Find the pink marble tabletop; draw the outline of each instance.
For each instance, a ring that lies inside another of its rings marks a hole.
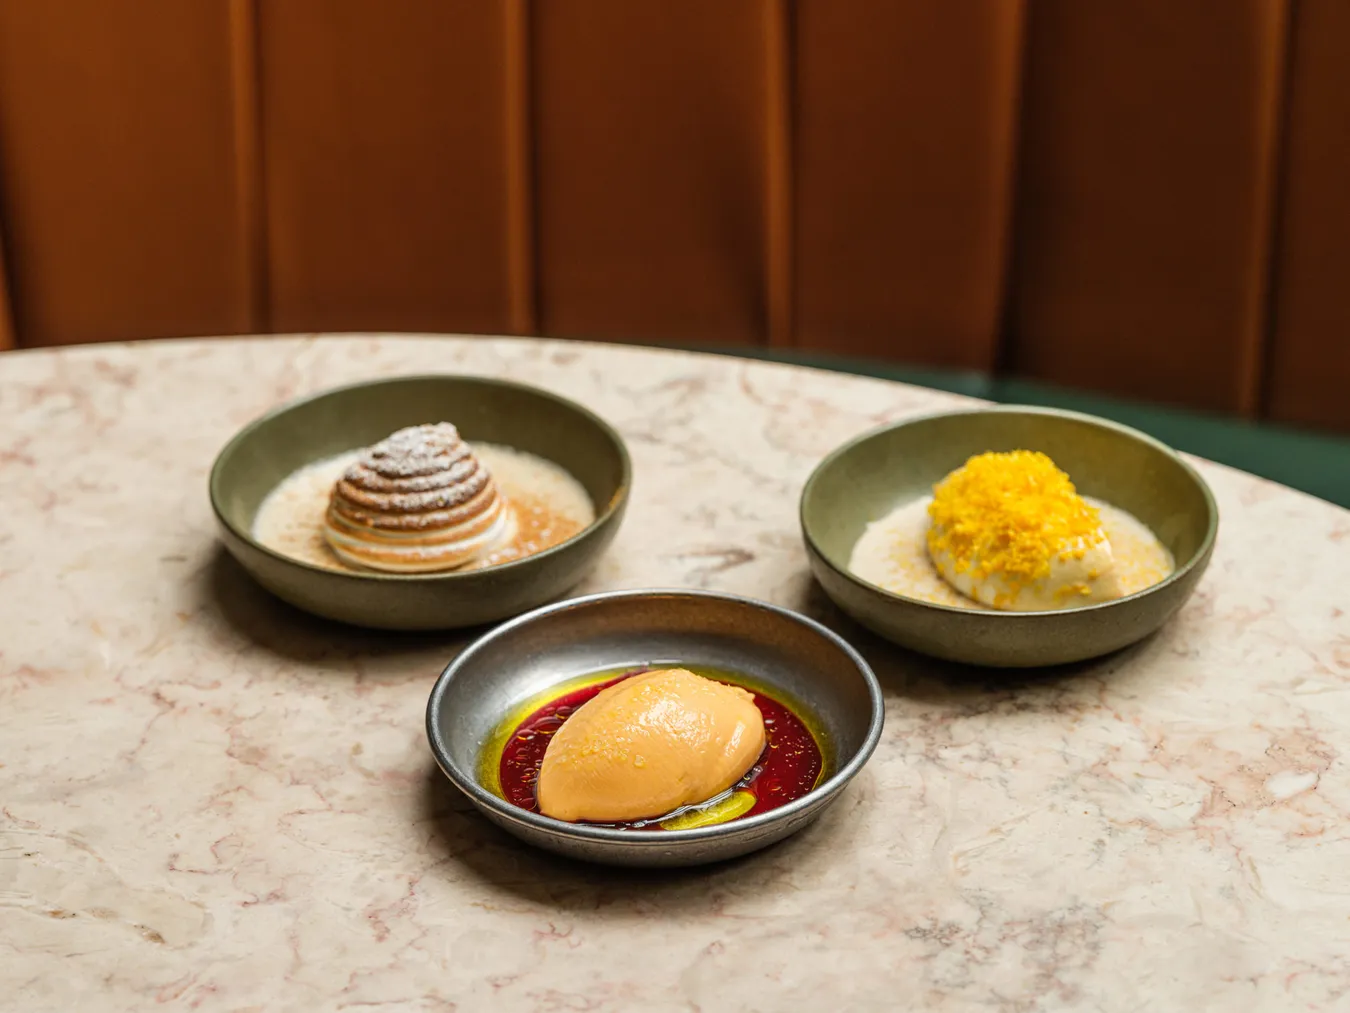
[[[1350,624],[1350,513],[1247,475],[1201,462],[1224,512],[1217,555],[1196,596],[1163,633],[1122,655],[1046,679],[998,676],[926,661],[881,644],[837,615],[810,582],[795,520],[798,489],[820,455],[866,427],[962,400],[902,385],[712,356],[537,340],[359,337],[175,342],[3,354],[0,366],[0,1009],[35,1011],[424,1009],[565,1011],[854,1010],[1306,1010],[1350,1008]],[[258,591],[218,546],[205,490],[212,457],[236,428],[283,400],[337,383],[414,371],[459,371],[522,379],[588,403],[622,430],[635,460],[634,498],[623,531],[584,590],[662,585],[714,588],[765,598],[825,618],[873,661],[888,697],[886,733],[871,763],[820,821],[779,847],[725,866],[673,874],[586,868],[529,850],[481,821],[435,770],[423,736],[423,711],[431,684],[462,638],[365,635],[308,618]]]

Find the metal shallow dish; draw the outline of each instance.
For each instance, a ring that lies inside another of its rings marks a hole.
[[[897,644],[941,658],[986,666],[1015,667],[1043,666],[1080,661],[1122,648],[1158,630],[1188,599],[1209,563],[1218,530],[1218,509],[1209,488],[1197,472],[1168,447],[1144,434],[1113,422],[1069,411],[1009,406],[917,417],[867,433],[829,454],[808,478],[800,502],[800,522],[813,572],[829,597],[864,626]],[[951,607],[895,594],[853,576],[848,567],[853,547],[867,525],[900,505],[931,493],[933,484],[977,453],[1017,449],[1040,450],[1067,472],[1081,493],[1124,509],[1146,524],[1173,554],[1177,569],[1162,582],[1127,597],[1105,603],[1053,611],[1015,613]]]
[[[490,820],[529,843],[578,859],[628,866],[685,866],[731,858],[770,845],[804,826],[830,804],[871,756],[881,732],[885,712],[880,687],[865,660],[840,637],[808,618],[769,604],[731,595],[681,590],[649,590],[602,593],[547,606],[504,624],[467,647],[441,674],[427,704],[427,730],[431,748],[441,769]],[[805,709],[825,737],[826,777],[813,791],[777,809],[720,825],[673,831],[636,831],[568,823],[517,808],[483,786],[478,776],[480,753],[502,719],[523,701],[579,675],[655,661],[717,667],[740,672]]]
[[[247,425],[221,450],[210,475],[210,496],[225,547],[260,584],[291,604],[321,616],[361,626],[408,631],[474,626],[518,614],[566,593],[590,572],[619,529],[631,484],[631,466],[624,443],[615,430],[587,408],[546,391],[509,381],[473,376],[433,375],[378,380],[332,389],[284,406]],[[439,421],[453,422],[467,441],[499,443],[549,459],[568,470],[586,489],[598,515],[594,523],[562,544],[519,560],[467,572],[399,575],[328,570],[280,554],[256,542],[251,532],[260,503],[279,482],[304,465],[376,442],[401,427]]]

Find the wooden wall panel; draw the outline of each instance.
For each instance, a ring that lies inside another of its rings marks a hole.
[[[0,0],[0,208],[20,342],[39,345],[167,335],[227,333],[248,329],[247,264],[240,242],[240,207],[234,157],[230,20],[227,0],[143,0],[135,4],[110,4],[100,0],[62,0],[58,3]]]
[[[798,343],[808,347],[974,369],[993,367],[1002,307],[1024,11],[1020,0],[982,0],[952,4],[918,0],[882,4],[871,0],[800,0],[797,19],[796,260]]]
[[[526,153],[512,148],[506,97],[509,46],[516,39],[508,33],[507,0],[286,0],[262,3],[260,23],[265,176],[272,327],[279,331],[332,329],[505,331],[528,321],[513,318],[511,260],[514,240],[508,229],[512,151],[518,163]]]
[[[1105,5],[1068,0],[894,0],[548,0],[140,0],[136,2],[0,0],[0,347],[273,329],[507,331],[615,338],[769,342],[938,365],[1020,372],[1078,387],[1350,429],[1350,313],[1339,281],[1349,269],[1350,9],[1338,0],[1145,0]]]
[[[1300,0],[1294,21],[1281,224],[1269,382],[1270,415],[1284,421],[1350,430],[1350,298],[1346,295],[1350,272],[1350,68],[1350,5],[1341,0]]]
[[[541,322],[545,333],[608,338],[651,338],[749,342],[764,340],[766,329],[769,122],[770,36],[777,5],[773,0],[683,0],[551,0],[533,6],[538,239]]]
[[[1010,365],[1022,372],[1061,383],[1209,408],[1252,412],[1257,406],[1287,7],[1283,0],[1132,0],[1128,3],[1085,3],[1078,0],[1038,0],[1029,7],[1028,40]]]

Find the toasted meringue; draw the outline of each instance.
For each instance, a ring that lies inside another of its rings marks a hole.
[[[343,474],[334,487],[325,519],[324,536],[335,553],[348,563],[370,569],[398,573],[434,572],[462,567],[497,549],[515,536],[516,522],[513,510],[500,493],[492,477],[451,423],[441,423],[403,428],[364,452]]]

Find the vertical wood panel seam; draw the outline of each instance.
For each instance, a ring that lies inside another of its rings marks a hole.
[[[1004,166],[1007,187],[1004,214],[1003,252],[1000,265],[999,306],[994,323],[995,331],[990,372],[996,377],[1012,371],[1015,366],[1015,330],[1020,292],[1016,284],[1021,274],[1018,270],[1019,244],[1026,217],[1020,198],[1026,152],[1024,141],[1027,114],[1026,83],[1030,70],[1031,46],[1030,1],[1022,0],[1018,14],[1018,33],[1015,41],[1017,66],[1010,98],[1010,147]]]
[[[767,343],[771,346],[791,346],[795,344],[794,297],[795,237],[793,225],[794,169],[794,115],[796,50],[792,0],[769,0],[766,18],[765,52],[766,74],[766,176],[765,291]]]
[[[1266,257],[1258,272],[1258,291],[1252,295],[1255,337],[1239,393],[1244,414],[1258,418],[1269,418],[1273,392],[1273,364],[1278,325],[1278,304],[1287,191],[1297,21],[1299,14],[1299,0],[1286,0],[1281,27],[1282,37],[1279,41],[1281,63],[1277,70],[1277,90],[1267,115],[1274,119],[1267,160],[1262,225],[1259,229],[1256,244]]]
[[[7,248],[9,234],[3,212],[5,205],[3,192],[0,192],[0,350],[19,348],[19,327],[14,294],[17,290],[7,257]],[[0,145],[0,166],[4,160],[4,148]],[[0,171],[0,180],[4,179],[4,173]]]
[[[12,290],[12,282],[8,270],[4,239],[4,230],[0,226],[0,350],[17,348],[17,328],[13,310],[13,304],[10,294]]]
[[[515,334],[536,334],[539,325],[537,245],[535,138],[532,61],[533,60],[531,0],[504,0],[505,53],[504,70],[505,156],[506,179],[505,213],[508,295],[508,327]]]
[[[243,319],[249,333],[270,332],[269,264],[262,148],[262,115],[259,0],[230,0],[229,12],[232,119],[235,181],[238,205],[236,226],[240,243],[240,269],[244,295]]]

